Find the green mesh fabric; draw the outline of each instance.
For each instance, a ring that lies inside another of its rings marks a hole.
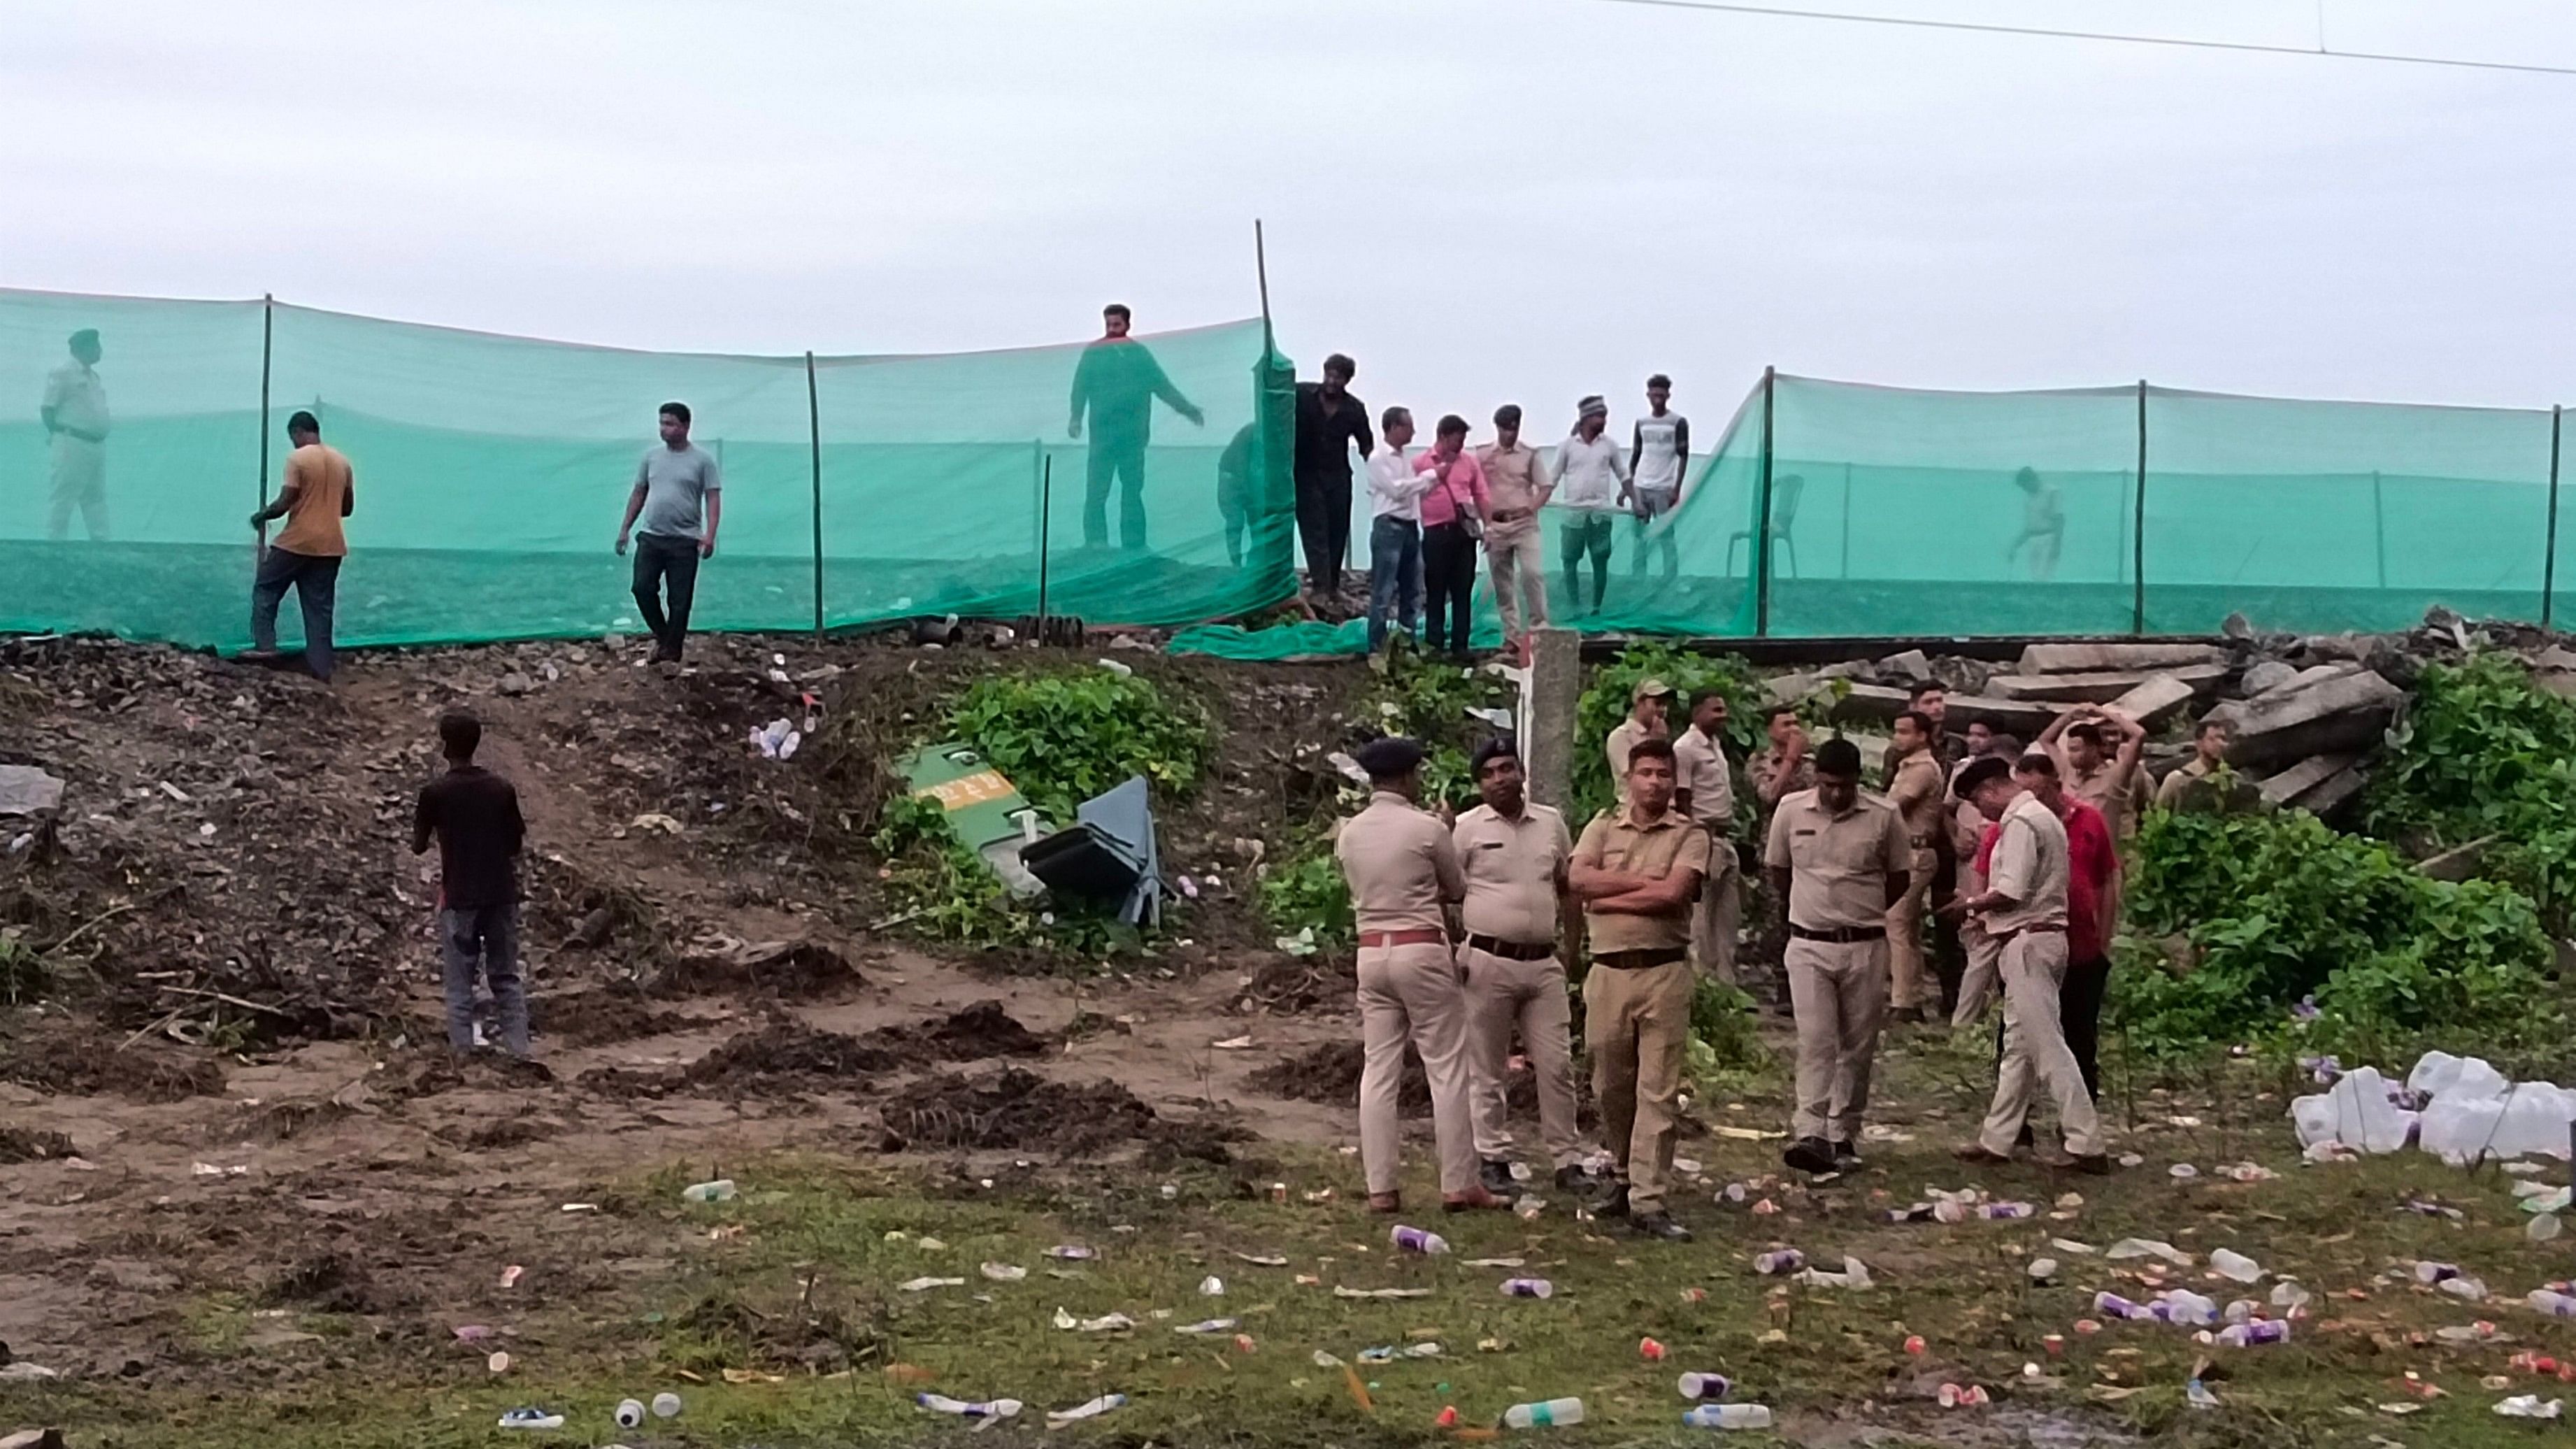
[[[20,398],[0,419],[0,628],[92,631],[229,648],[245,643],[254,536],[246,518],[277,486],[287,416],[308,408],[355,467],[357,497],[334,629],[341,644],[479,640],[637,630],[627,563],[609,548],[660,403],[683,400],[695,411],[694,440],[720,459],[725,484],[718,553],[699,576],[693,628],[793,630],[943,613],[1008,618],[1045,608],[1103,623],[1176,624],[1249,612],[1292,593],[1291,374],[1258,320],[1140,338],[1130,353],[1149,355],[1170,389],[1136,429],[1133,377],[1112,377],[1090,400],[1083,439],[1067,437],[1080,345],[954,355],[813,358],[759,357],[597,348],[383,321],[278,304],[177,302],[0,291],[0,394]],[[99,332],[95,382],[110,415],[103,443],[48,438],[37,411],[80,328]],[[59,541],[52,540],[57,492],[74,494]],[[104,537],[91,538],[89,502],[104,501]],[[1204,412],[1195,426],[1171,407],[1176,395]],[[269,406],[260,425],[264,355]]]
[[[1781,376],[1766,390],[1758,385],[1694,473],[1681,507],[1653,533],[1619,519],[1604,608],[1588,614],[1557,558],[1562,518],[1547,520],[1554,618],[1587,630],[1725,637],[1824,637],[2209,634],[2240,610],[2262,628],[2321,631],[2404,628],[2438,603],[2475,617],[2539,619],[2552,546],[2560,552],[2553,623],[2576,601],[2569,545],[2550,528],[2556,422],[2551,412],[2268,399],[2139,387],[1986,393],[1899,389]],[[1363,649],[1357,625],[1331,631],[1191,630],[1174,647],[1254,660]],[[1479,577],[1480,641],[1495,637],[1489,580]],[[1756,530],[1769,441],[1768,530]],[[1664,577],[1663,538],[1673,543],[1674,576]]]

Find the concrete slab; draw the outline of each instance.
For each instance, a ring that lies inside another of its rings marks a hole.
[[[1946,727],[1955,732],[1980,721],[2029,741],[2046,728],[2062,710],[2058,705],[1978,696],[1951,695],[1947,697]],[[1890,722],[1908,707],[1907,690],[1890,686],[1854,684],[1832,713],[1836,720]]]
[[[2334,754],[2311,757],[2261,781],[2259,787],[2264,802],[2277,806],[2286,807],[2302,803],[2303,798],[2337,775],[2349,769],[2357,757],[2351,754]]]
[[[2233,727],[2235,737],[2229,759],[2240,768],[2260,773],[2276,771],[2319,754],[2360,754],[2378,745],[2405,699],[2405,693],[2374,672],[2357,671],[2325,678],[2305,687],[2276,691],[2256,699],[2222,703],[2203,718],[2221,718]]]
[[[2026,645],[2016,672],[2027,674],[2171,670],[2197,665],[2228,664],[2228,653],[2218,646],[2179,642],[2137,642],[2133,643],[2055,643]]]
[[[2196,669],[2155,674],[2112,701],[2112,707],[2132,717],[2150,730],[2160,728],[2182,710],[2200,691],[2194,673],[2209,674],[2208,684],[2213,690],[2224,670],[2202,665]]]
[[[1996,675],[1987,681],[1985,693],[1996,698],[2069,704],[2113,702],[2158,677],[2181,680],[2187,684],[2186,699],[2194,692],[2214,693],[2229,672],[2225,665],[2193,665],[2166,671],[2092,671],[2076,673]]]

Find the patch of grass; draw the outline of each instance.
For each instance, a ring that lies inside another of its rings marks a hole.
[[[1058,822],[1071,822],[1076,805],[1141,773],[1162,799],[1183,798],[1194,792],[1215,752],[1215,734],[1204,709],[1193,699],[1168,691],[1146,678],[1097,667],[1075,671],[989,675],[974,682],[947,712],[946,735],[970,743],[1032,803]]]

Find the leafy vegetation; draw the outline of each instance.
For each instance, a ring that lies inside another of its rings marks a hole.
[[[1755,1002],[1745,992],[1710,975],[1702,975],[1695,984],[1690,1016],[1685,1070],[1704,1092],[1729,1077],[1741,1079],[1771,1067],[1773,1057],[1760,1040]]]
[[[41,997],[51,983],[51,974],[42,958],[21,938],[18,927],[0,931],[0,1004],[17,1006]]]
[[[1615,792],[1600,743],[1631,711],[1633,690],[1644,678],[1658,678],[1678,692],[1669,726],[1676,734],[1689,723],[1684,716],[1689,699],[1702,688],[1722,690],[1730,708],[1726,730],[1729,757],[1738,764],[1765,745],[1762,716],[1770,697],[1749,662],[1740,656],[1696,654],[1662,644],[1642,644],[1629,647],[1615,660],[1595,672],[1578,705],[1572,789],[1575,809],[1569,812],[1569,823],[1578,823],[1612,804]],[[1753,808],[1750,791],[1737,790],[1739,826],[1749,830]]]
[[[2456,846],[2489,836],[2500,837],[2484,859],[2484,871],[2523,890],[2538,906],[2543,920],[2555,934],[2567,935],[2576,916],[2576,704],[2537,687],[2518,659],[2489,652],[2457,666],[2429,665],[2418,682],[2409,711],[2374,773],[2364,812],[2373,834],[2434,847]]]
[[[1297,857],[1266,868],[1260,882],[1260,901],[1264,920],[1281,936],[1295,936],[1310,930],[1319,949],[1341,951],[1354,946],[1356,933],[1354,910],[1341,869],[1327,839],[1317,836]]]
[[[1462,810],[1476,803],[1478,794],[1470,766],[1472,751],[1486,739],[1508,731],[1470,711],[1510,709],[1511,689],[1503,679],[1482,670],[1442,662],[1400,649],[1384,657],[1385,669],[1363,705],[1370,723],[1386,734],[1409,736],[1425,745],[1424,802],[1431,809],[1445,803]]]
[[[2435,1038],[2487,1048],[2565,1029],[2546,995],[2547,948],[2532,901],[2509,887],[2484,880],[2453,884],[2424,877],[2379,841],[2338,833],[2307,814],[2150,812],[2135,840],[2129,906],[2131,928],[2179,948],[2172,956],[2132,941],[2115,982],[2114,1012],[2140,1050],[2162,1055],[2284,1032],[2290,1006],[2313,994],[2322,1016],[2302,1029],[2300,1040],[2381,1048]]]
[[[950,710],[946,726],[949,736],[972,744],[1034,804],[1059,823],[1072,820],[1076,805],[1141,773],[1163,797],[1184,797],[1194,791],[1215,751],[1215,735],[1205,712],[1192,700],[1174,697],[1142,677],[1094,668],[1057,673],[993,675],[973,683]]]

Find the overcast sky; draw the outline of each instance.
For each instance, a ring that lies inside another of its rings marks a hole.
[[[0,67],[0,284],[63,290],[280,299],[422,321],[632,346],[775,352],[934,352],[1086,337],[1104,300],[1130,301],[1147,331],[1256,313],[1251,219],[1267,221],[1273,316],[1303,376],[1333,349],[1357,355],[1363,398],[1479,417],[1513,399],[1552,437],[1582,392],[1608,392],[1625,418],[1647,371],[1674,373],[1683,409],[1716,423],[1770,363],[1811,376],[1963,388],[2155,382],[2298,395],[2527,405],[2576,400],[2576,78],[1906,30],[1563,0],[917,0],[902,5],[761,0],[454,0],[418,4],[133,0],[11,9]],[[2576,65],[2576,7],[2536,0],[2326,0],[2327,40],[2341,47]],[[2314,45],[2315,0],[1854,0],[1836,9]]]

